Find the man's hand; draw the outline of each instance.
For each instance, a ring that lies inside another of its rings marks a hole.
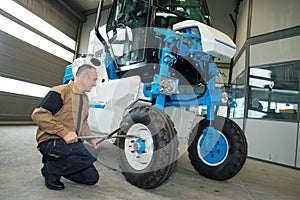
[[[69,144],[76,142],[78,142],[78,137],[76,133],[74,132],[70,132],[63,138],[66,143]]]
[[[96,149],[99,149],[97,148],[101,145],[97,144],[97,139],[91,139],[90,142],[92,146]]]

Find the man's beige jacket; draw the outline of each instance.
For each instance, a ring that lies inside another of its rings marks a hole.
[[[32,120],[36,123],[38,127],[36,135],[36,139],[38,143],[40,143],[50,139],[60,138],[64,138],[70,131],[74,131],[80,136],[92,135],[89,129],[87,121],[88,116],[89,106],[88,98],[86,94],[80,94],[78,90],[73,81],[71,81],[67,84],[53,87],[50,91],[46,96],[34,110],[32,114]],[[80,110],[80,95],[82,98],[82,109],[81,116],[79,116]]]

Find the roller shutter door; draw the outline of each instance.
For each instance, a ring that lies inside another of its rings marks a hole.
[[[0,30],[0,76],[33,83],[44,86],[51,87],[62,83],[64,71],[65,67],[70,64],[70,62],[51,54]],[[56,1],[40,0],[17,0],[18,3],[63,32],[70,37],[75,40],[77,35],[77,27],[80,21],[77,19]],[[31,122],[31,113],[36,105],[38,104],[41,98],[4,92],[0,92],[0,124],[17,123],[24,123]],[[23,26],[26,26],[12,16],[0,9],[0,14],[18,23]],[[48,38],[37,30],[31,29],[34,32],[44,37]],[[62,47],[74,53],[74,51],[56,42],[58,44]]]

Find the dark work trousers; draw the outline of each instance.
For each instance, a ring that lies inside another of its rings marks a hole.
[[[39,151],[42,153],[44,166],[47,175],[55,179],[58,179],[62,176],[74,182],[83,184],[92,185],[97,183],[99,179],[99,175],[96,169],[92,163],[96,161],[98,154],[97,150],[89,144],[85,144],[80,141],[76,143],[67,144],[63,139],[53,139],[40,143],[38,146]]]

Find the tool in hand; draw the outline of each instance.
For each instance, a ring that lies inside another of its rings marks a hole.
[[[113,136],[118,132],[126,125],[128,124],[126,124],[118,128],[109,134],[104,136],[79,136],[78,139],[101,139],[95,144],[99,144],[104,141],[108,139],[115,138],[128,138],[132,137],[137,138],[137,136],[133,135],[121,135]]]

